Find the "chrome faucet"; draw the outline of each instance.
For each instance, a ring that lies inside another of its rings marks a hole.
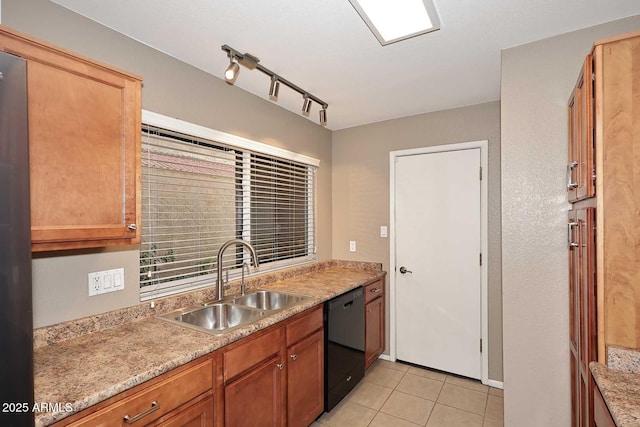
[[[217,301],[222,300],[223,296],[223,289],[222,266],[222,257],[225,250],[230,246],[237,244],[243,245],[249,249],[254,267],[259,267],[259,263],[257,255],[255,250],[253,246],[248,242],[242,239],[233,239],[224,243],[220,248],[217,255]]]

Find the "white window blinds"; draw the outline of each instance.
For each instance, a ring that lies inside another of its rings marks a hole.
[[[315,166],[284,158],[148,125],[142,125],[142,241],[140,251],[140,283],[142,300],[163,296],[200,287],[214,285],[216,280],[216,256],[219,248],[226,240],[241,238],[248,241],[255,247],[260,263],[260,272],[315,260]],[[250,264],[248,252],[239,247],[230,247],[225,253],[222,264],[226,276],[233,277],[239,272],[244,261]]]

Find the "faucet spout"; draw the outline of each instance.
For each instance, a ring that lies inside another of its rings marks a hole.
[[[222,267],[222,258],[225,250],[229,247],[233,245],[239,244],[245,246],[249,251],[251,255],[253,265],[257,268],[259,265],[258,257],[254,248],[250,243],[245,240],[241,239],[233,239],[224,243],[220,248],[217,255],[217,301],[222,300],[223,296],[223,290]]]

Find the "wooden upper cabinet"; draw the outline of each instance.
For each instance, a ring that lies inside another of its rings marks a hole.
[[[593,129],[594,112],[593,101],[593,67],[592,56],[588,55],[585,60],[576,85],[569,100],[569,147],[567,171],[567,188],[569,203],[593,197],[595,193],[595,165]]]
[[[98,247],[119,244],[134,244],[140,242],[140,154],[141,82],[140,78],[0,26],[0,48],[4,51],[27,59],[31,205],[32,251]]]

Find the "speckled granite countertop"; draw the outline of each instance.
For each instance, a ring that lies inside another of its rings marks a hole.
[[[590,362],[590,368],[596,382],[606,404],[615,422],[618,427],[636,427],[640,425],[640,374],[622,370],[611,369],[604,365],[596,362]]]
[[[340,265],[334,266],[261,285],[259,289],[270,289],[313,297],[307,302],[264,318],[258,322],[219,336],[214,336],[167,322],[154,316],[72,338],[43,345],[34,349],[34,386],[35,402],[51,402],[70,403],[72,411],[42,412],[35,414],[35,426],[46,426],[91,406],[119,393],[215,350],[254,332],[265,328],[354,288],[382,277],[387,273],[380,270],[349,268]]]

